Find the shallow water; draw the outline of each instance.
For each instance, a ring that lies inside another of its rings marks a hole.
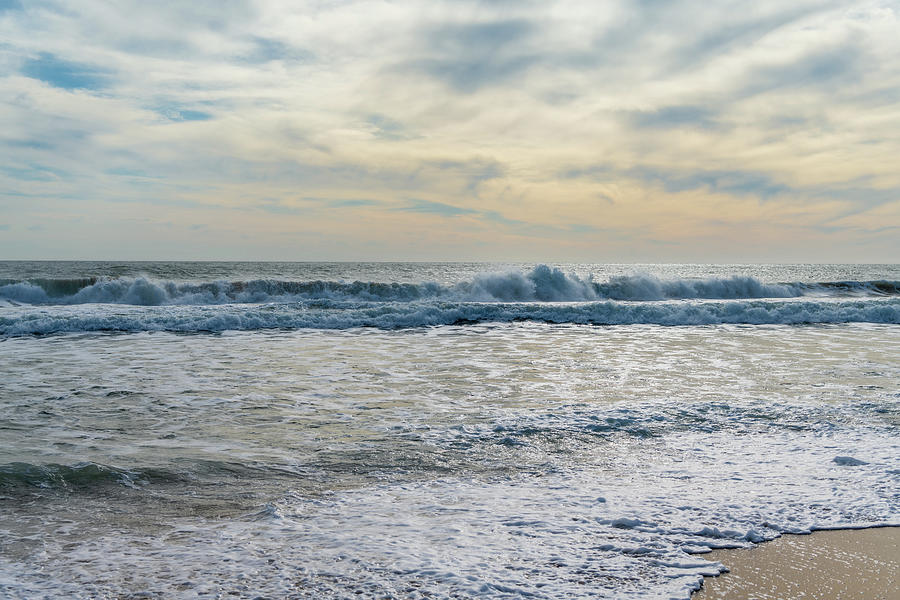
[[[437,326],[373,327],[290,327],[196,332],[150,331],[5,334],[0,347],[0,592],[7,597],[298,597],[687,598],[704,574],[721,568],[694,553],[713,547],[745,545],[786,532],[841,525],[900,523],[900,388],[900,326],[895,321],[797,324],[605,325],[487,318]],[[0,310],[0,320],[64,310],[82,320],[126,313],[142,324],[171,305],[17,303]],[[846,287],[795,299],[753,299],[760,303],[891,303],[879,292]],[[690,315],[711,302],[745,302],[695,299],[611,302],[644,312],[668,306]],[[286,302],[176,306],[188,311],[301,310],[293,299]],[[522,301],[523,311],[579,310],[594,302]],[[709,268],[678,266],[696,281],[716,280]],[[443,286],[455,286],[487,275],[446,274]],[[761,267],[753,278],[764,285],[790,281],[761,275],[782,267]],[[872,267],[860,281],[888,280],[893,271]],[[394,300],[370,303],[369,310],[387,310]],[[807,282],[846,281],[836,276]],[[497,300],[476,305],[508,307]]]

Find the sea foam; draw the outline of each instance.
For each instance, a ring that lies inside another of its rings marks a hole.
[[[591,276],[581,276],[539,264],[528,272],[514,271],[478,274],[470,280],[453,284],[393,282],[268,280],[195,282],[158,281],[149,277],[0,280],[0,301],[42,305],[104,303],[147,306],[249,303],[281,303],[305,300],[354,300],[370,302],[409,302],[427,299],[437,299],[461,302],[579,302],[602,300],[651,301],[678,299],[736,299],[789,298],[805,296],[891,296],[900,294],[898,282],[880,281],[805,283],[764,283],[754,277],[744,276],[698,279],[663,279],[647,274],[618,275],[600,283]]]
[[[9,336],[69,332],[124,331],[214,332],[227,330],[290,329],[348,329],[362,327],[394,329],[495,322],[533,321],[547,323],[597,325],[627,325],[642,324],[672,326],[731,324],[778,325],[858,322],[900,324],[900,298],[845,301],[772,300],[633,302],[604,301],[573,303],[545,303],[455,302],[435,300],[412,302],[355,302],[325,301],[272,304],[253,304],[162,306],[143,307],[125,306],[110,311],[103,305],[36,307],[26,306],[5,309],[0,315],[0,335]]]

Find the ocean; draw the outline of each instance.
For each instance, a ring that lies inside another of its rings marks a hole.
[[[0,262],[0,598],[38,598],[608,598],[687,599],[703,578],[724,568],[703,556],[711,548],[748,546],[790,532],[900,524],[900,265],[654,265],[446,263]]]

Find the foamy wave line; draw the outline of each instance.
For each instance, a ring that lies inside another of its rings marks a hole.
[[[321,299],[379,302],[410,302],[427,299],[486,302],[572,302],[606,300],[650,301],[676,299],[728,299],[789,298],[807,295],[900,295],[900,282],[887,281],[765,284],[752,277],[736,276],[725,278],[664,280],[645,274],[615,276],[604,282],[598,282],[540,264],[529,272],[483,273],[468,281],[450,285],[431,283],[403,283],[257,280],[180,283],[169,281],[156,281],[143,277],[132,279],[81,278],[67,279],[0,280],[0,300],[10,303],[57,305],[104,303],[148,306],[286,302]]]
[[[101,307],[46,307],[40,310],[23,307],[8,310],[0,318],[0,335],[11,336],[68,332],[123,331],[217,332],[231,330],[292,329],[346,329],[364,327],[390,329],[469,324],[474,323],[524,321],[600,325],[650,324],[672,326],[729,324],[789,324],[858,322],[900,324],[900,299],[833,301],[752,301],[633,303],[609,301],[572,304],[530,303],[458,303],[439,301],[400,303],[356,303],[324,302],[291,304],[163,307],[120,307],[113,312]]]

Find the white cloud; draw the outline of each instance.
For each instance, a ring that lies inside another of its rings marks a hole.
[[[615,226],[621,245],[603,243],[604,251],[626,256],[642,253],[640,230],[669,235],[686,257],[699,249],[660,219],[699,220],[711,204],[746,221],[778,220],[787,245],[793,231],[831,222],[853,206],[853,228],[804,238],[810,259],[823,250],[854,249],[856,260],[874,260],[893,245],[866,248],[866,231],[896,212],[900,176],[892,162],[900,152],[900,50],[896,7],[888,2],[633,3],[557,2],[344,2],[110,3],[86,0],[77,4],[35,1],[0,14],[0,102],[1,222],[28,211],[100,214],[108,203],[117,203],[109,215],[152,214],[162,205],[187,213],[211,232],[240,221],[246,205],[266,196],[293,211],[260,212],[253,252],[264,246],[265,228],[301,226],[337,235],[350,221],[361,236],[380,209],[396,250],[409,238],[409,252],[382,258],[416,258],[415,221],[391,222],[389,208],[401,206],[410,192],[425,202],[467,209],[485,233],[478,241],[458,230],[453,238],[489,248],[483,258],[503,254],[501,235],[537,236],[533,252],[582,253],[561,258],[589,258],[592,232]],[[702,181],[726,172],[748,186],[683,190],[661,184],[659,172]],[[296,197],[365,198],[372,204],[303,213]],[[40,241],[17,240],[15,249],[41,255]],[[604,169],[605,177],[562,177],[561,173]],[[76,76],[81,69],[103,74],[102,86]],[[761,260],[756,246],[747,243],[746,260]],[[463,218],[441,227],[473,226]],[[410,215],[428,224],[433,215]],[[861,201],[868,190],[879,202]],[[790,207],[811,206],[801,216]],[[478,170],[492,164],[489,178]]]

